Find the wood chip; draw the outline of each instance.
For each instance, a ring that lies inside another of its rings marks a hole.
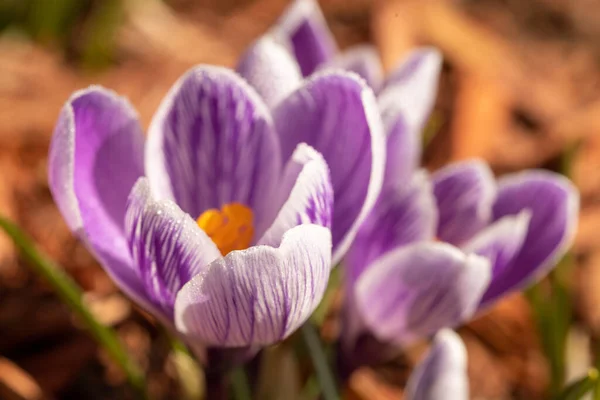
[[[50,399],[32,377],[17,365],[8,359],[0,356],[0,398],[7,400],[48,400]]]

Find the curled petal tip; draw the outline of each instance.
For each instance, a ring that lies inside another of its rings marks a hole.
[[[338,54],[329,62],[321,66],[321,68],[339,68],[356,73],[363,78],[372,89],[377,93],[383,82],[383,70],[378,53],[375,47],[371,45],[358,45]]]
[[[337,52],[337,46],[324,18],[320,8],[317,2],[313,0],[295,0],[282,16],[276,26],[276,33],[287,38],[292,48],[299,65],[304,76],[308,76],[322,64],[330,60]]]
[[[252,44],[249,48],[242,56],[236,70],[255,88],[265,101],[269,107],[273,107],[281,100],[299,86],[302,79],[302,76],[298,65],[289,50],[272,35],[267,34]]]

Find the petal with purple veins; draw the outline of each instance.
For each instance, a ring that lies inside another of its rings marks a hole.
[[[275,35],[281,35],[288,40],[304,76],[307,76],[314,72],[318,66],[330,60],[337,52],[337,47],[334,39],[329,29],[318,4],[315,0],[294,0],[292,4],[281,17],[276,25],[275,30]]]
[[[492,207],[496,194],[496,184],[492,172],[484,161],[472,160],[452,164],[438,171],[432,175],[435,195],[439,212],[438,239],[457,245],[462,245],[491,221],[492,213]]]
[[[170,200],[155,201],[152,197],[147,178],[141,178],[134,187],[130,196],[125,220],[129,247],[138,273],[148,295],[154,304],[160,307],[170,321],[173,317],[173,309],[176,295],[181,287],[221,255],[214,243],[197,225],[191,217]]]
[[[330,272],[331,260],[331,238],[329,228],[304,224],[291,229],[284,236],[280,247],[257,246],[241,251],[234,251],[215,261],[180,290],[175,303],[175,320],[177,328],[190,341],[199,341],[209,346],[228,347],[241,347],[253,345],[269,345],[284,339],[296,330],[311,315],[323,296]]]
[[[456,326],[473,315],[490,279],[490,264],[485,258],[472,254],[467,254],[448,244],[436,242],[421,242],[402,247],[388,253],[375,261],[362,274],[356,284],[354,292],[356,304],[365,325],[379,340],[404,345],[431,334],[443,328]]]
[[[288,159],[299,143],[307,143],[323,155],[330,169],[335,204],[332,226],[334,249],[334,263],[340,260],[350,244],[359,226],[375,203],[381,187],[385,157],[384,140],[380,117],[377,110],[373,92],[365,83],[354,74],[330,72],[319,74],[307,81],[302,87],[280,103],[274,111],[275,124],[282,144],[283,159]]]
[[[183,210],[195,218],[208,209],[219,208],[228,203],[240,203],[251,208],[256,221],[261,219],[265,211],[265,200],[270,197],[281,167],[281,162],[278,153],[278,140],[274,132],[269,111],[258,95],[240,76],[225,68],[206,66],[200,66],[189,71],[177,82],[163,101],[150,126],[148,144],[146,151],[146,171],[153,194],[157,198],[174,200]]]
[[[327,165],[321,155],[309,146],[305,144],[300,144],[287,164],[279,184],[279,188],[270,207],[277,214],[264,234],[260,235],[264,230],[261,226],[257,227],[257,236],[262,236],[258,243],[278,247],[285,232],[294,227],[301,224],[314,224],[330,228],[332,219],[333,207],[333,194]],[[270,222],[266,218],[264,222]]]
[[[436,334],[432,347],[424,360],[419,363],[413,371],[407,383],[405,394],[405,400],[437,400],[447,398],[451,394],[452,400],[469,400],[469,387],[467,369],[467,354],[466,349],[459,335],[450,330],[443,330]]]
[[[579,208],[579,192],[568,179],[557,174],[545,171],[527,171],[503,177],[499,182],[498,196],[493,208],[493,217],[497,219],[527,210],[531,215],[526,238],[520,251],[508,265],[493,280],[482,301],[483,306],[489,304],[507,292],[513,290],[520,289],[542,277],[553,267],[566,252],[572,241],[577,227]]]
[[[53,135],[49,156],[49,185],[54,198],[68,225],[86,244],[99,260],[107,272],[127,294],[140,303],[146,303],[145,294],[132,266],[124,230],[124,218],[127,198],[136,180],[143,175],[143,134],[135,111],[128,102],[111,91],[95,86],[75,93],[63,108]]]
[[[272,107],[294,90],[300,85],[302,77],[299,67],[287,48],[276,40],[272,35],[264,35],[251,45],[241,58],[236,70],[243,77],[253,86],[265,101],[268,106]]]

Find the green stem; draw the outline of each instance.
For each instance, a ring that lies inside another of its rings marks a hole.
[[[306,345],[314,367],[320,385],[324,400],[338,400],[339,396],[337,392],[336,383],[330,369],[326,355],[321,343],[319,336],[315,328],[311,323],[307,322],[300,328],[303,339]]]
[[[33,242],[27,237],[25,233],[12,222],[0,217],[0,226],[11,238],[25,256],[33,270],[38,274],[44,277],[61,298],[80,318],[96,340],[122,369],[125,373],[129,382],[138,393],[140,398],[147,399],[145,380],[140,368],[131,360],[120,343],[114,331],[98,322],[82,300],[82,291],[72,279],[60,268],[46,256],[37,250]]]
[[[231,373],[231,384],[234,400],[251,400],[252,396],[250,387],[246,373],[242,366],[240,366],[233,369]]]
[[[315,376],[314,375],[310,375],[307,380],[301,391],[299,396],[301,400],[311,400],[317,398],[319,393],[319,386]]]
[[[592,369],[588,372],[587,376],[575,382],[567,387],[555,400],[579,400],[585,396],[591,389],[598,385],[598,377],[599,375],[597,369]]]
[[[598,371],[600,370],[600,344],[596,344],[595,347],[595,358],[596,356],[595,363],[595,370]],[[595,385],[593,389],[593,396],[592,396],[594,400],[600,400],[600,380],[597,380]]]
[[[333,268],[331,273],[329,279],[328,285],[322,300],[315,311],[313,313],[311,317],[311,321],[317,326],[321,326],[328,314],[338,291],[338,289],[342,281],[342,269],[339,264]]]

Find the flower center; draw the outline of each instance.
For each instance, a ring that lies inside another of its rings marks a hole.
[[[230,203],[223,206],[221,210],[215,209],[211,209],[207,210],[200,215],[197,220],[197,224],[211,238],[218,248],[223,256],[234,250],[242,250],[249,247],[254,233],[253,220],[253,214],[251,209],[239,203]]]

